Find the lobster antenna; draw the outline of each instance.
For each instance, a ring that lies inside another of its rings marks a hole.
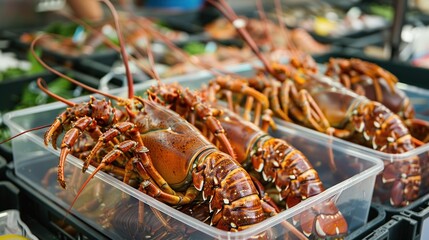
[[[47,128],[51,126],[51,124],[47,124],[49,125],[44,125],[32,128],[24,131],[11,137],[0,142],[0,145],[14,139],[15,138],[27,133],[30,132],[42,129]]]
[[[287,40],[287,45],[294,50],[297,50],[297,48],[290,35],[288,32],[289,32],[282,19],[283,10],[281,2],[281,0],[274,0],[275,7],[277,20],[281,30],[282,34]]]
[[[102,33],[90,25],[83,21],[65,12],[61,12],[61,14],[69,19],[74,22],[85,27],[85,28],[91,32],[96,33],[102,38],[104,43],[109,47],[119,53],[121,52],[121,50],[119,46],[118,46]],[[131,55],[127,56],[136,64],[147,74],[152,76],[152,72],[144,65],[137,59]],[[134,52],[139,58],[143,58],[139,51]]]
[[[112,3],[108,0],[98,0],[106,4],[110,11],[114,20],[115,26],[117,33],[118,38],[120,45],[121,54],[125,68],[126,75],[128,83],[128,98],[131,99],[134,97],[134,91],[133,78],[131,72],[129,68],[128,57],[128,55],[125,50],[125,45],[122,34],[120,30],[120,27],[118,14]]]
[[[46,88],[46,83],[42,78],[38,78],[37,83],[37,84],[41,90],[51,97],[64,103],[70,106],[74,106],[76,104],[55,94],[50,91]],[[28,130],[26,130],[20,133],[6,139],[0,142],[0,145],[9,141],[13,139],[29,132],[30,132],[42,129],[47,128],[51,126],[51,124],[47,124],[49,125],[44,125],[32,128]]]
[[[264,33],[269,43],[270,42],[271,44],[271,48],[274,48],[274,43],[272,43],[272,40],[271,35],[269,31],[269,23],[265,13],[262,0],[257,0],[256,2],[257,10],[258,8],[258,13],[261,19],[265,26]]]
[[[144,19],[144,21],[149,23],[146,25],[144,25],[137,21],[135,21],[137,24],[139,26],[146,29],[149,31],[159,39],[160,39],[171,49],[179,53],[191,63],[200,68],[202,68],[208,71],[212,74],[216,76],[220,76],[222,74],[229,74],[233,75],[233,73],[231,73],[223,69],[219,69],[219,68],[216,69],[200,61],[198,58],[191,56],[183,50],[175,45],[170,39],[163,34],[159,32],[152,27],[151,26],[152,22],[148,19]]]
[[[162,84],[161,79],[155,67],[155,63],[152,49],[151,40],[148,36],[147,41],[147,54],[151,70],[152,70],[153,76],[160,86]]]
[[[49,96],[53,98],[62,102],[71,107],[75,105],[76,104],[72,102],[48,90],[46,82],[41,78],[38,78],[37,83],[38,87],[45,93]]]
[[[117,96],[111,95],[107,93],[104,93],[99,90],[86,85],[62,73],[58,71],[51,67],[47,64],[36,54],[34,49],[37,42],[38,41],[42,38],[48,36],[47,34],[42,34],[38,36],[32,41],[30,48],[30,50],[33,56],[40,64],[51,72],[71,82],[76,85],[95,93],[100,94],[118,101],[120,100]]]
[[[267,59],[263,56],[259,50],[257,45],[248,32],[245,28],[245,24],[244,20],[238,17],[235,13],[233,9],[223,0],[207,0],[207,2],[211,4],[221,12],[233,25],[236,29],[240,35],[246,42],[250,47],[255,54],[260,60],[268,72],[273,76],[277,78],[281,81],[283,81],[275,72],[268,63]]]

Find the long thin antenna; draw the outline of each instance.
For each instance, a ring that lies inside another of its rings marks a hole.
[[[257,45],[248,32],[245,28],[246,22],[237,16],[232,8],[223,0],[207,0],[207,2],[211,4],[221,12],[233,25],[242,38],[245,40],[251,49],[256,55],[260,60],[266,69],[272,76],[276,77],[279,81],[283,81],[285,79],[281,79],[270,66],[267,59],[262,55]]]
[[[128,59],[128,55],[125,50],[125,43],[120,29],[119,18],[116,10],[111,2],[107,0],[98,0],[106,4],[110,10],[113,17],[117,34],[121,48],[121,53],[124,63],[126,75],[128,83],[128,98],[131,99],[134,97],[134,87],[133,78],[131,72],[129,68]]]
[[[40,64],[51,72],[83,88],[88,90],[89,91],[100,94],[113,99],[119,101],[119,97],[106,93],[102,92],[99,90],[86,85],[62,73],[56,70],[47,64],[36,54],[34,49],[36,44],[41,38],[49,36],[46,34],[42,34],[38,36],[32,41],[32,42],[30,46],[30,50],[32,54],[35,58]]]
[[[41,78],[38,78],[37,83],[38,87],[45,93],[49,96],[53,98],[62,102],[71,107],[75,105],[76,104],[72,102],[56,94],[55,94],[48,89],[47,86],[46,82]]]

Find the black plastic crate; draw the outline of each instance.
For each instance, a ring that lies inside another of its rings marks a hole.
[[[21,214],[21,218],[29,227],[33,234],[41,239],[81,240],[92,239],[109,239],[109,237],[104,235],[69,213],[64,209],[48,199],[36,190],[30,187],[24,182],[15,176],[12,169],[7,169],[6,174],[9,181],[16,186],[19,191],[19,196],[14,199],[18,199],[18,208]]]
[[[1,182],[4,178],[5,180],[5,174],[7,163],[6,159],[4,157],[0,156],[0,180]]]
[[[13,184],[11,182],[2,180],[1,182],[0,180],[0,196],[2,196],[2,201],[0,207],[0,212],[3,211],[11,209],[18,209],[19,204],[18,206],[19,197],[18,199],[19,193],[19,189]]]
[[[422,235],[423,239],[428,239],[429,235],[429,198],[429,194],[427,194],[406,206],[400,208],[396,208],[388,206],[380,205],[386,212],[387,219],[395,216],[402,216],[414,220],[416,223],[416,232],[418,235]]]
[[[46,228],[41,225],[39,221],[36,220],[32,217],[26,212],[20,209],[20,205],[31,204],[32,199],[23,198],[20,190],[16,185],[9,181],[0,181],[0,196],[2,196],[2,200],[0,206],[0,212],[8,210],[18,210],[20,213],[20,218],[29,229],[35,235],[40,239],[44,239],[51,240],[59,239],[51,232]]]
[[[126,81],[125,70],[122,63],[122,59],[119,54],[105,57],[96,57],[89,59],[83,59],[80,64],[80,65],[75,68],[77,70],[96,77],[100,79],[107,78],[111,79],[110,81],[113,85],[121,87],[124,86],[124,82]],[[210,42],[223,46],[232,46],[240,48],[243,47],[244,42],[239,39],[211,40],[209,39],[201,39],[197,41],[192,40],[186,41],[179,43],[175,43],[176,46],[183,49],[187,44],[192,43],[196,43],[207,44]],[[138,69],[132,75],[135,83],[140,83],[148,80],[153,78],[144,73],[143,70],[137,65],[134,66]],[[165,58],[165,54],[170,51],[174,52],[174,50],[170,50],[163,42],[160,42],[161,46],[165,49],[155,54],[155,61],[167,65],[171,65],[170,63],[166,63]],[[133,64],[132,60],[130,64]]]
[[[378,228],[368,235],[360,239],[363,240],[415,240],[419,239],[419,235],[416,234],[417,223],[415,220],[411,219],[401,216],[395,215],[390,220],[380,227]]]
[[[59,77],[53,73],[46,71],[39,73],[10,79],[0,82],[0,96],[2,96],[2,99],[7,99],[7,101],[3,101],[0,107],[0,111],[4,113],[5,112],[12,111],[20,102],[22,98],[23,91],[31,84],[33,87],[37,87],[36,84],[37,79],[40,78],[44,79],[46,83],[50,83]],[[55,69],[73,78],[94,88],[98,88],[99,80],[89,75],[73,70],[62,67],[56,67]],[[4,157],[8,162],[12,160],[12,152],[11,147],[6,143],[0,144],[0,155]],[[80,87],[75,89],[78,93],[81,89]]]
[[[386,214],[384,210],[381,206],[375,205],[371,205],[370,209],[369,210],[368,219],[367,223],[363,226],[357,229],[350,234],[345,238],[348,240],[359,240],[373,232],[376,229],[385,223],[386,218]]]
[[[380,31],[376,31],[361,36],[355,37],[344,37],[333,42],[331,43],[336,47],[356,49],[357,49],[361,50],[369,46],[377,46],[382,47],[387,40],[388,36],[388,31],[381,29]]]

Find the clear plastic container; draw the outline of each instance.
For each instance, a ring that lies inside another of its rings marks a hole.
[[[418,156],[421,162],[422,174],[422,183],[420,189],[420,196],[429,193],[429,144],[418,147],[411,151],[399,154],[391,154],[382,152],[344,140],[336,138],[338,142],[340,142],[348,148],[352,148],[369,156],[375,157],[382,160],[385,167],[395,161],[403,161]],[[406,84],[398,83],[397,85],[399,89],[403,90],[410,100],[415,109],[416,114],[416,118],[429,121],[429,90],[424,89]],[[166,79],[165,82],[178,82],[182,85],[191,88],[197,88],[201,86],[201,84],[206,84],[214,77],[206,72],[201,72],[194,75],[182,76],[174,78]],[[373,201],[390,206],[390,190],[382,183],[381,174],[377,178]],[[324,137],[326,142],[332,139],[323,133],[295,124],[276,119],[277,124],[309,136],[316,135],[322,138]],[[251,76],[255,73],[251,64],[243,64],[230,70],[244,76]],[[147,85],[157,84],[155,82],[148,82]],[[324,65],[320,65],[320,69],[324,69]]]
[[[285,237],[291,233],[289,228],[284,227],[283,221],[293,222],[292,217],[302,214],[306,210],[328,201],[334,201],[347,221],[350,233],[362,226],[366,223],[371,202],[376,176],[383,168],[382,162],[376,158],[350,148],[348,143],[334,139],[331,144],[327,141],[325,135],[318,135],[280,126],[274,135],[285,139],[305,154],[316,168],[326,188],[324,192],[276,215],[248,229],[238,232],[229,232],[212,227],[149,196],[103,172],[98,173],[90,182],[76,202],[71,212],[95,228],[115,239],[122,238],[146,238],[150,237],[171,238],[184,237],[188,238],[247,239],[268,231],[270,238]],[[46,130],[36,130],[14,139],[12,143],[13,149],[15,172],[18,177],[64,208],[69,208],[78,190],[84,181],[95,168],[90,167],[86,174],[81,173],[82,161],[72,156],[68,156],[65,168],[65,173],[68,184],[66,190],[61,189],[56,179],[59,152],[51,147],[46,147],[43,142],[43,135]],[[10,129],[13,135],[34,127],[52,123],[56,116],[67,107],[61,103],[53,103],[8,113],[4,117],[5,122]],[[333,174],[327,164],[329,149],[333,151],[338,162],[348,166],[354,164],[356,168],[341,168],[342,172]],[[180,79],[189,81],[184,85],[193,86],[200,85],[203,78],[209,80],[210,76],[207,72],[199,72],[192,76],[184,76]],[[138,226],[139,202],[140,210],[144,209],[144,226]],[[155,82],[148,82],[134,87],[138,93]],[[110,92],[117,95],[126,95],[125,89],[116,89]],[[164,225],[159,221],[161,219],[168,220],[168,224]],[[88,100],[83,97],[74,100],[74,102]],[[171,79],[167,81],[177,81],[177,79]]]

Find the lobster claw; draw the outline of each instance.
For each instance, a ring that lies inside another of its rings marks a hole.
[[[348,229],[348,225],[345,219],[334,203],[335,202],[330,201],[326,201],[303,212],[300,216],[300,224],[305,235],[308,237],[312,234],[314,234],[319,238],[339,237],[345,235]]]

